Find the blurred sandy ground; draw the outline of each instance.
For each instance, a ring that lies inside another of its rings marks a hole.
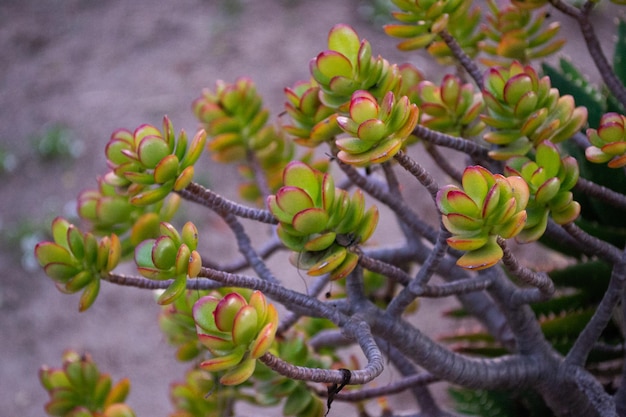
[[[229,10],[228,1],[170,0],[157,2],[145,0],[115,0],[104,2],[82,0],[2,0],[0,10],[0,146],[15,155],[18,167],[11,173],[3,175],[0,190],[0,226],[5,232],[30,219],[41,221],[59,213],[70,215],[79,190],[96,186],[95,178],[106,170],[102,151],[112,130],[121,127],[132,129],[143,123],[160,125],[163,115],[168,114],[176,128],[194,132],[197,127],[189,106],[203,87],[212,87],[217,78],[230,82],[240,75],[251,76],[274,116],[282,110],[283,88],[301,79],[308,79],[308,60],[325,48],[327,32],[335,23],[348,23],[372,43],[375,54],[380,54],[392,62],[413,62],[435,81],[446,71],[432,66],[422,54],[402,54],[395,50],[395,41],[358,16],[365,1],[320,0],[315,2],[279,0],[243,1],[238,11]],[[103,370],[111,373],[115,381],[127,375],[134,383],[128,402],[140,416],[166,416],[171,410],[168,397],[168,382],[181,379],[187,367],[176,362],[156,323],[158,309],[150,293],[104,284],[99,299],[87,313],[77,314],[77,297],[61,295],[40,271],[22,267],[17,250],[18,241],[5,244],[0,255],[0,401],[5,417],[41,417],[47,398],[37,379],[37,369],[43,364],[59,366],[62,352],[68,348],[90,352]],[[34,156],[30,138],[57,123],[66,127],[74,139],[81,141],[84,153],[74,161],[43,162]],[[191,208],[186,211],[204,228],[203,243],[217,259],[232,259],[235,252],[230,234],[214,216]],[[216,165],[203,156],[206,171],[199,175],[227,197],[235,198],[235,169]],[[428,334],[438,334],[448,325],[440,322],[438,310],[454,305],[447,301],[425,301],[416,322]],[[419,187],[411,184],[404,189],[433,220],[435,213],[428,199],[414,197]],[[373,239],[382,243],[395,234],[394,222],[388,222]],[[607,13],[599,26],[602,39],[610,44],[611,15]],[[276,274],[301,289],[301,278],[279,267]],[[567,36],[571,43],[566,54],[585,57],[574,36]],[[406,398],[390,399],[401,410],[412,405]],[[331,415],[346,413],[336,402]],[[377,381],[380,385],[394,378],[385,376]]]

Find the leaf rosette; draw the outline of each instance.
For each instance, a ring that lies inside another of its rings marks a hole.
[[[97,297],[100,286],[100,276],[109,272],[115,268],[120,261],[122,249],[119,238],[114,234],[98,239],[91,233],[82,233],[79,228],[63,218],[57,217],[52,224],[52,233],[54,242],[46,241],[38,243],[35,248],[35,256],[47,275],[53,280],[60,291],[66,293],[73,293],[83,290],[79,303],[79,310],[83,311],[89,308]]]
[[[349,249],[356,243],[364,243],[373,233],[377,225],[379,214],[375,205],[366,211],[364,195],[359,189],[351,197],[346,191],[335,188],[332,176],[314,169],[299,161],[295,161],[287,165],[283,173],[283,185],[276,194],[268,197],[267,202],[269,209],[279,222],[277,233],[284,245],[297,253],[290,259],[299,269],[306,269],[308,274],[315,276],[330,273],[332,279],[341,279],[354,270],[358,261],[358,255]]]
[[[553,143],[558,143],[569,138],[581,129],[587,121],[587,109],[583,107],[575,107],[574,99],[571,95],[560,96],[558,90],[551,87],[550,79],[546,76],[540,78],[533,68],[514,61],[509,67],[493,67],[486,71],[483,93],[487,114],[481,115],[482,121],[494,129],[483,136],[486,141],[499,147],[489,153],[492,158],[502,160],[515,156],[522,156],[528,153],[532,148],[545,140],[549,140]]]
[[[401,148],[417,124],[419,116],[419,110],[417,105],[410,103],[408,97],[404,96],[397,100],[392,92],[388,92],[379,104],[374,96],[365,90],[358,90],[352,95],[349,105],[349,116],[338,116],[337,122],[343,131],[351,137],[339,138],[334,142],[340,150],[337,155],[340,160],[350,165],[361,166],[384,162],[392,158]]]
[[[181,191],[192,181],[194,173],[194,165],[200,157],[206,141],[206,134],[204,130],[200,130],[189,143],[185,131],[181,131],[180,135],[176,137],[173,126],[166,116],[163,122],[163,133],[154,126],[146,124],[140,126],[134,132],[124,129],[119,129],[113,133],[106,147],[107,162],[111,170],[104,178],[105,182],[120,189],[124,189],[130,197],[130,203],[140,206],[144,206],[156,203],[162,200],[172,191]]]
[[[335,110],[323,104],[320,98],[320,88],[317,82],[313,78],[309,82],[303,81],[298,82],[291,88],[287,87],[284,91],[287,99],[285,103],[285,111],[290,118],[292,123],[282,127],[290,135],[295,137],[294,141],[302,146],[311,147],[315,147],[322,143],[331,139],[336,135],[341,132],[336,122],[337,115]]]
[[[196,278],[200,272],[202,265],[201,255],[196,250],[198,242],[198,231],[193,223],[187,222],[180,233],[170,224],[163,221],[160,225],[160,236],[155,239],[148,239],[140,243],[135,249],[134,259],[139,273],[148,279],[161,280],[173,279],[172,283],[158,298],[158,304],[169,304],[185,293],[187,277]]]
[[[515,239],[521,242],[528,242],[537,240],[544,234],[549,216],[558,224],[566,224],[575,220],[580,213],[580,204],[574,200],[571,190],[578,180],[579,176],[578,164],[575,158],[568,156],[561,158],[557,147],[549,141],[543,141],[537,148],[534,161],[527,157],[517,157],[510,159],[505,167],[505,175],[510,176],[521,176],[529,186],[530,198],[526,208],[527,214],[527,219],[525,227]]]
[[[586,149],[585,154],[588,161],[595,163],[606,163],[611,168],[618,168],[626,166],[626,116],[612,112],[604,114],[601,118],[599,126],[597,129],[588,128],[586,132],[588,138],[592,145]]]
[[[198,357],[202,351],[202,346],[197,337],[195,323],[193,319],[192,310],[193,306],[197,300],[203,296],[207,295],[207,291],[191,290],[187,290],[184,295],[175,299],[172,303],[163,306],[159,318],[159,326],[170,344],[176,347],[176,358],[180,361],[190,361]]]
[[[474,92],[474,87],[471,83],[462,84],[460,78],[447,73],[439,86],[427,80],[420,82],[418,86],[420,118],[420,124],[430,129],[457,136],[466,137],[474,136],[481,132],[484,127],[484,123],[480,121],[479,116],[484,107],[482,96],[479,92]]]
[[[268,303],[264,295],[259,291],[252,291],[247,298],[235,291],[220,298],[212,295],[202,297],[194,304],[193,315],[199,340],[208,349],[212,356],[200,364],[201,368],[210,372],[216,372],[227,371],[220,377],[220,382],[225,385],[237,385],[242,383],[252,376],[256,366],[256,360],[267,352],[273,344],[278,325],[278,314],[274,306]]]
[[[518,235],[525,225],[527,214],[525,209],[529,199],[529,187],[520,176],[505,177],[499,174],[493,174],[481,166],[470,166],[465,169],[462,178],[462,189],[453,185],[444,186],[437,194],[437,205],[442,215],[443,224],[452,235],[446,241],[451,248],[467,252],[456,261],[461,268],[476,270],[488,268],[496,264],[503,257],[503,252],[497,242],[497,236],[507,239]]]
[[[255,83],[247,77],[240,77],[233,83],[227,83],[221,80],[217,81],[214,90],[204,89],[201,97],[195,100],[192,106],[194,113],[203,125],[208,135],[211,139],[207,146],[214,160],[220,162],[232,162],[245,161],[248,152],[253,152],[263,148],[269,144],[268,136],[261,134],[269,117],[269,111],[263,107],[262,97],[257,92]]]
[[[128,379],[123,379],[114,385],[109,374],[101,373],[90,355],[80,355],[74,351],[66,351],[63,356],[62,368],[50,368],[46,366],[42,367],[39,372],[39,380],[51,398],[45,406],[45,410],[48,415],[63,417],[134,417],[135,415],[131,408],[124,403],[130,389],[130,383]]]
[[[385,33],[390,36],[405,39],[397,45],[398,49],[406,51],[424,48],[436,40],[439,33],[448,27],[454,27],[457,21],[461,21],[471,3],[461,0],[392,0],[393,4],[398,7],[401,11],[393,11],[392,16],[401,23],[384,25]]]
[[[560,50],[565,43],[564,39],[554,39],[560,31],[560,23],[555,21],[546,26],[545,21],[548,16],[548,11],[541,11],[534,13],[533,9],[538,7],[546,1],[515,1],[510,5],[506,7],[499,5],[493,0],[489,0],[487,4],[490,12],[487,16],[486,23],[483,27],[483,32],[486,36],[485,40],[479,43],[480,50],[494,57],[480,59],[487,66],[504,65],[514,60],[526,63],[533,59],[543,58]]]
[[[109,234],[114,233],[118,235],[125,255],[144,239],[158,237],[159,222],[171,220],[180,205],[181,199],[178,194],[171,194],[163,200],[159,201],[154,204],[145,206],[138,206],[131,204],[129,196],[125,193],[120,193],[118,188],[106,183],[101,176],[98,180],[98,188],[85,190],[80,193],[77,200],[77,211],[80,217],[91,222],[93,231],[98,234]]]
[[[396,90],[401,82],[397,65],[390,65],[388,61],[380,57],[373,58],[370,44],[367,40],[360,41],[358,35],[354,29],[344,24],[339,24],[332,28],[328,36],[328,50],[322,52],[310,61],[310,71],[313,78],[319,85],[320,89],[319,98],[324,105],[334,110],[347,110],[348,103],[353,93],[358,90],[368,90],[374,97],[381,98],[388,92]]]

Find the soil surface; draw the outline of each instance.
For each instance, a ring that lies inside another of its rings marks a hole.
[[[159,311],[151,293],[104,284],[96,304],[84,314],[77,313],[78,297],[60,294],[40,270],[33,267],[32,248],[55,215],[72,216],[78,191],[96,186],[96,177],[106,172],[103,149],[111,132],[120,127],[132,129],[145,122],[159,126],[166,113],[177,128],[193,132],[198,128],[189,106],[204,87],[212,87],[218,78],[232,83],[238,76],[249,76],[255,81],[273,115],[282,112],[283,88],[308,77],[308,60],[326,47],[327,32],[335,23],[348,23],[373,44],[373,50],[393,62],[411,61],[436,81],[445,72],[421,54],[402,54],[395,49],[396,41],[387,37],[361,14],[368,2],[327,0],[311,2],[291,0],[223,1],[195,0],[111,0],[104,2],[89,0],[3,0],[0,4],[0,155],[8,154],[7,169],[0,176],[0,225],[3,239],[0,257],[0,406],[7,417],[32,417],[44,415],[43,406],[48,399],[36,376],[41,364],[59,367],[63,350],[70,348],[91,353],[103,371],[109,372],[115,380],[128,376],[133,384],[128,401],[139,416],[166,416],[171,410],[168,397],[169,382],[181,379],[188,366],[176,362],[155,321]],[[232,259],[237,255],[229,232],[215,217],[192,208],[183,209],[207,230],[203,243],[217,259]],[[218,165],[205,158],[201,178],[227,197],[235,198],[236,169]],[[60,127],[76,157],[44,158],[34,143]],[[450,327],[439,319],[440,309],[452,305],[448,301],[422,304],[417,323],[428,334],[436,334]],[[382,242],[398,231],[391,221],[374,239]],[[414,199],[434,222],[435,212],[427,198]],[[611,28],[610,13],[599,27],[607,41]],[[391,398],[400,410],[412,407],[410,400]],[[575,56],[581,49],[570,36],[569,54]],[[296,288],[302,288],[301,277],[289,276]],[[408,185],[406,195],[415,195],[420,187]],[[342,415],[340,405],[334,405],[332,415]],[[392,380],[391,376],[380,379],[379,385]]]

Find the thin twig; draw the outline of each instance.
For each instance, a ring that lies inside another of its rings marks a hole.
[[[246,218],[269,224],[278,224],[278,222],[268,210],[262,210],[256,209],[239,204],[229,200],[198,184],[192,182],[184,189],[178,192],[183,198],[197,203],[203,205],[216,211],[227,211],[239,217]]]
[[[617,192],[581,177],[578,181],[574,189],[590,197],[594,197],[600,200],[604,203],[606,203],[626,211],[626,195]]]
[[[440,298],[449,296],[466,294],[487,289],[493,284],[493,277],[489,276],[479,276],[471,278],[456,281],[439,285],[429,285],[422,287],[420,296],[431,298]]]
[[[432,276],[436,271],[448,248],[446,240],[450,235],[442,224],[440,224],[439,234],[435,245],[422,266],[419,270],[416,276],[389,304],[386,311],[390,316],[400,316],[405,310],[423,290],[423,286],[426,285]]]
[[[433,144],[453,149],[467,154],[471,156],[485,159],[488,158],[489,149],[469,140],[449,135],[429,129],[419,124],[415,128],[413,132],[416,136]]]
[[[568,223],[570,224],[562,225],[563,229],[580,242],[587,248],[587,252],[613,264],[620,262],[621,256],[621,251],[614,246],[606,242],[588,234],[573,223]]]
[[[612,272],[608,288],[604,294],[602,299],[592,317],[578,337],[566,357],[565,362],[571,365],[583,366],[589,354],[599,339],[602,333],[614,314],[614,310],[622,296],[626,279],[626,252],[623,252],[623,256],[621,262],[615,265]]]
[[[238,272],[250,266],[248,261],[244,258],[241,258],[226,264],[220,264],[211,259],[203,259],[203,266],[228,272]],[[281,241],[274,235],[261,246],[257,251],[258,255],[263,259],[266,259],[279,250],[285,248]]]
[[[350,371],[351,376],[347,384],[352,385],[361,385],[369,382],[378,376],[382,371],[384,367],[382,355],[375,342],[369,327],[365,322],[353,317],[351,320],[345,323],[342,329],[347,334],[352,336],[360,346],[368,362],[365,368],[358,370],[354,370]],[[345,382],[345,375],[342,371],[298,366],[289,363],[268,353],[259,358],[264,364],[280,374],[288,377],[292,379],[314,382],[332,383],[339,384]]]
[[[446,157],[441,154],[436,146],[429,142],[424,142],[424,146],[426,150],[429,154],[435,163],[447,174],[459,184],[462,182],[462,173],[453,166]]]
[[[248,150],[246,154],[246,158],[248,163],[248,166],[252,169],[255,183],[258,188],[263,199],[265,200],[271,193],[269,186],[267,182],[267,177],[262,168],[257,157],[252,151]]]
[[[262,259],[252,246],[252,244],[244,228],[235,215],[229,212],[224,212],[218,211],[235,235],[238,247],[240,252],[248,262],[252,269],[257,273],[260,278],[274,282],[278,282],[278,281]]]
[[[483,77],[482,73],[476,64],[463,50],[455,38],[446,30],[442,30],[439,34],[455,57],[463,67],[471,76],[479,89],[482,89],[483,85]]]
[[[393,158],[406,170],[411,174],[427,189],[434,201],[435,200],[439,187],[436,181],[424,168],[411,158],[404,152],[400,150]]]
[[[335,395],[334,399],[338,401],[351,402],[356,402],[384,396],[396,394],[415,387],[416,386],[423,386],[440,381],[440,379],[429,373],[425,372],[408,376],[384,386],[372,388],[363,388],[358,391],[348,392],[343,392]],[[316,390],[316,394],[322,397],[326,397],[328,395],[326,390]]]
[[[608,60],[602,50],[602,48],[592,23],[589,18],[591,11],[596,3],[592,1],[588,1],[579,9],[561,0],[550,0],[550,3],[557,9],[573,18],[578,22],[589,53],[608,89],[625,108],[626,106],[626,89],[615,74]]]
[[[391,264],[363,255],[359,256],[359,264],[364,268],[385,276],[399,283],[404,286],[408,285],[412,278],[410,275],[403,270]]]
[[[325,274],[325,275],[318,277],[310,287],[309,286],[307,292],[309,296],[316,298],[322,291],[329,281],[330,274]],[[281,320],[277,333],[280,334],[285,332],[295,324],[302,316],[302,314],[291,312],[288,316]]]
[[[354,183],[363,190],[389,207],[398,217],[402,221],[415,232],[421,236],[432,242],[436,241],[437,234],[433,228],[425,222],[421,220],[413,210],[403,201],[397,199],[387,191],[378,186],[377,184],[360,175],[355,168],[339,161],[339,166],[342,170],[350,179]]]
[[[547,274],[543,273],[538,273],[520,265],[515,257],[507,246],[504,238],[498,237],[497,242],[503,251],[503,255],[502,260],[504,265],[510,273],[521,281],[527,284],[537,288],[546,299],[552,296],[555,290],[554,284]]]

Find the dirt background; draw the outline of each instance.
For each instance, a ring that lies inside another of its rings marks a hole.
[[[327,32],[335,23],[348,23],[372,43],[374,52],[393,62],[413,62],[435,81],[443,73],[420,54],[401,54],[394,48],[395,43],[366,19],[369,2],[353,0],[296,1],[292,0],[223,1],[177,0],[152,1],[146,0],[0,0],[0,157],[8,154],[7,170],[0,175],[0,221],[2,244],[0,255],[0,408],[6,417],[32,417],[44,415],[42,407],[48,399],[36,376],[41,364],[59,365],[62,352],[68,348],[91,352],[99,365],[117,380],[128,375],[134,384],[128,401],[139,416],[166,416],[171,410],[168,397],[168,382],[181,379],[187,366],[176,362],[155,321],[159,310],[150,293],[104,284],[99,299],[87,313],[77,314],[77,297],[61,295],[41,271],[33,267],[32,248],[55,215],[72,216],[78,191],[95,186],[95,177],[105,172],[103,149],[112,130],[121,127],[133,129],[144,122],[159,125],[164,114],[168,114],[177,129],[194,132],[198,126],[190,110],[190,102],[219,78],[231,82],[241,74],[252,77],[274,116],[282,110],[282,88],[308,76],[308,60],[325,48]],[[186,211],[202,224],[213,226],[203,240],[210,253],[220,259],[231,259],[234,252],[229,234],[213,217],[190,209]],[[34,142],[60,124],[78,157],[44,160]],[[203,179],[228,197],[236,198],[232,187],[236,174],[233,168],[214,165],[205,159]],[[419,317],[420,328],[433,335],[449,325],[438,319],[441,302],[436,302],[434,311],[424,306]],[[603,41],[611,43],[612,13],[604,13],[598,25]],[[583,50],[574,36],[567,35],[570,42],[566,53],[575,57]],[[376,236],[380,242],[395,232],[392,225]],[[398,409],[412,406],[400,398]],[[406,187],[407,195],[413,195],[416,188]],[[299,277],[292,278],[296,287],[302,284]],[[341,415],[340,407],[331,414]],[[592,80],[598,76],[590,69]]]

